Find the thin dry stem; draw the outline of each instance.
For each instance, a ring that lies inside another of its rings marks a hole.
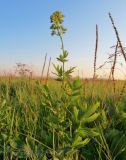
[[[119,45],[121,49],[121,51],[126,62],[126,55],[123,47],[120,39],[119,34],[116,27],[113,19],[111,15],[111,13],[109,13],[109,17],[113,26],[113,28],[114,28],[117,39],[117,40],[119,43]]]
[[[96,79],[96,67],[97,57],[98,43],[98,25],[96,25],[96,43],[95,48],[94,61],[94,72],[93,79]]]
[[[117,53],[119,45],[118,40],[115,48],[114,59],[113,64],[111,68],[110,77],[112,76],[113,86],[113,90],[115,95],[116,86],[115,85],[115,74],[114,76],[115,71],[115,67],[117,60]]]
[[[51,62],[51,58],[50,56],[48,68],[47,72],[46,83],[47,84],[49,76],[50,66]]]
[[[40,82],[43,78],[44,71],[46,63],[47,56],[47,52],[44,59],[44,63],[42,69],[40,80]]]

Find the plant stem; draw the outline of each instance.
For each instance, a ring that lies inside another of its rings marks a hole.
[[[53,160],[55,157],[55,129],[53,127]]]
[[[96,79],[96,63],[97,57],[98,43],[98,26],[96,24],[96,44],[95,49],[94,62],[94,72],[93,79]]]
[[[46,53],[43,66],[42,69],[42,71],[40,81],[43,79],[43,75],[46,63],[47,55],[47,53]]]
[[[58,30],[58,34],[60,38],[61,44],[62,48],[61,46],[62,54],[64,54],[65,49],[64,48],[64,44],[62,36],[60,32],[59,33],[59,28]],[[63,66],[62,64],[63,70],[62,76],[63,80],[62,83],[64,86],[64,77],[65,67],[65,63],[63,61]]]

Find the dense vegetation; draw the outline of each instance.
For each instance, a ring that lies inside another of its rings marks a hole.
[[[74,67],[66,69],[65,65],[68,60],[68,53],[65,49],[63,41],[63,35],[66,31],[63,25],[63,19],[64,17],[62,13],[57,11],[51,17],[51,24],[52,35],[56,35],[60,38],[62,47],[61,48],[62,52],[57,59],[60,63],[58,65],[54,65],[57,81],[52,80],[45,84],[38,81],[27,80],[26,78],[22,77],[18,79],[12,79],[2,78],[0,81],[0,159],[7,160],[17,159],[40,160],[49,160],[47,159],[59,160],[126,160],[126,110],[125,103],[126,105],[125,94],[125,82],[121,81],[114,81],[116,88],[116,92],[113,88],[113,81],[109,80],[95,80],[97,79],[83,81],[79,78],[75,79],[71,79],[71,74],[74,70]]]

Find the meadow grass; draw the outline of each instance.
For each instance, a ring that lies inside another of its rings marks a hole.
[[[74,159],[75,155],[78,154],[78,158],[83,159],[87,157],[89,159],[100,159],[100,157],[103,159],[119,159],[121,154],[121,158],[125,160],[125,145],[122,141],[125,137],[125,106],[126,102],[125,98],[126,92],[124,92],[119,102],[117,101],[124,83],[124,81],[116,81],[116,99],[114,99],[113,90],[113,86],[112,81],[102,80],[98,80],[94,82],[93,80],[81,80],[82,85],[83,95],[79,94],[82,99],[83,96],[83,101],[78,99],[76,103],[76,94],[73,98],[67,97],[62,89],[62,83],[53,79],[49,80],[47,85],[42,83],[38,80],[30,80],[26,78],[11,79],[11,81],[7,78],[0,78],[0,107],[1,105],[0,114],[0,151],[0,158],[9,160],[14,159],[30,159],[34,160],[45,159],[49,156],[61,159]],[[90,130],[87,136],[92,137],[89,143],[85,146],[84,144],[74,150],[72,156],[69,152],[73,150],[70,146],[73,144],[70,144],[76,140],[73,137],[71,141],[66,139],[70,136],[69,134],[73,134],[74,129],[70,130],[70,126],[74,128],[76,123],[69,126],[69,122],[74,123],[71,119],[67,119],[70,115],[63,117],[64,113],[63,113],[67,106],[67,111],[65,114],[69,114],[67,112],[71,112],[71,114],[76,114],[71,109],[70,105],[77,105],[76,112],[79,104],[82,107],[88,106],[89,107],[98,102],[100,103],[100,107],[97,112],[100,112],[98,120],[96,120],[90,124],[86,123],[86,130],[89,126],[94,130]],[[63,154],[60,153],[63,148],[65,151],[68,146],[70,147],[70,151]],[[94,136],[89,134],[93,132],[100,136],[92,138]],[[117,141],[117,146],[110,146],[115,143],[114,136]],[[121,141],[119,135],[123,134],[122,135],[122,140]],[[110,135],[110,138],[108,138],[109,133],[114,135]],[[119,110],[115,112],[115,107]],[[106,155],[109,153],[111,155]]]

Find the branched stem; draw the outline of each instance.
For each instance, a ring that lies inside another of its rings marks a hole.
[[[122,53],[125,60],[126,62],[126,55],[123,47],[120,39],[119,34],[116,27],[113,19],[111,15],[111,13],[109,13],[109,17],[113,26],[113,27],[115,31],[116,36],[120,46],[121,50]]]

